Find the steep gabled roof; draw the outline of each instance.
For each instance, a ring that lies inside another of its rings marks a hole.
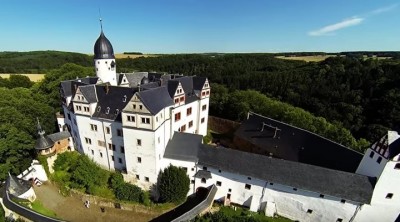
[[[150,112],[153,115],[157,114],[160,111],[165,107],[173,105],[173,101],[169,95],[166,87],[157,87],[159,88],[155,88],[137,92],[137,95],[144,105]]]
[[[93,103],[97,102],[97,98],[96,94],[95,85],[84,85],[86,86],[81,86],[79,87],[80,91],[82,94],[86,99],[89,103]]]
[[[66,139],[72,136],[70,134],[68,131],[61,131],[63,132],[59,132],[52,134],[48,135],[48,136],[52,141],[56,142],[61,140]]]
[[[73,80],[62,81],[60,84],[62,93],[63,93],[63,96],[72,96],[75,94],[76,90],[76,88],[83,85],[96,84],[98,79],[98,77],[87,77],[83,78],[80,78]]]
[[[374,186],[373,180],[366,176],[311,165],[279,159],[269,157],[261,155],[220,147],[217,148],[209,145],[202,145],[198,152],[199,163],[200,165],[213,167],[220,170],[261,179],[269,182],[276,183],[292,187],[354,201],[361,203],[369,203],[372,197]]]
[[[146,78],[148,77],[148,73],[146,72],[137,72],[133,73],[127,73],[125,74],[128,81],[130,87],[137,87],[140,83],[141,85],[141,81],[145,76]]]
[[[196,90],[201,90],[203,87],[205,83],[207,78],[206,77],[202,77],[195,76],[191,77],[193,78],[193,89]]]
[[[179,85],[179,81],[168,81],[167,84],[168,92],[170,97],[173,98]]]
[[[311,132],[290,125],[273,119],[256,114],[250,113],[248,119],[243,121],[239,129],[235,132],[235,136],[250,143],[255,147],[252,151],[259,154],[268,155],[272,153],[274,157],[281,158],[286,160],[297,161],[303,163],[349,172],[355,172],[362,158],[362,154],[348,148]]]
[[[9,175],[7,179],[7,189],[9,192],[11,194],[16,197],[17,197],[25,193],[31,188],[31,184],[29,181],[25,181],[17,178],[18,177],[11,175],[9,172]]]
[[[101,118],[105,119],[121,121],[121,113],[123,109],[132,97],[136,91],[131,88],[113,86],[105,85],[95,85],[98,101],[96,109],[93,114],[93,117]]]
[[[198,150],[202,144],[202,137],[201,135],[179,132],[175,132],[173,136],[169,141],[166,147],[164,155],[164,158],[174,159],[178,160],[189,161],[197,162],[198,161],[198,157],[197,156]]]

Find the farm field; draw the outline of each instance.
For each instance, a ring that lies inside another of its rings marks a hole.
[[[19,75],[23,75],[29,77],[30,80],[34,82],[38,82],[42,80],[43,79],[44,79],[45,74],[17,74]],[[2,78],[9,78],[10,76],[11,75],[7,73],[1,73],[0,76]],[[12,75],[13,75],[15,74],[11,74]]]
[[[139,55],[133,54],[129,54],[117,53],[119,54],[115,54],[116,59],[127,58],[131,58],[135,59],[133,58],[148,57],[156,57],[159,55],[153,54],[147,54]]]
[[[297,56],[289,57],[281,56],[277,56],[274,58],[289,60],[300,60],[308,62],[319,62],[324,60],[330,57],[334,57],[337,55],[319,55],[315,56]]]

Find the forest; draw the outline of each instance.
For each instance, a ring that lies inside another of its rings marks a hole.
[[[117,72],[148,71],[156,71],[189,75],[207,76],[212,84],[212,94],[210,104],[210,115],[226,118],[238,121],[243,120],[250,110],[294,125],[309,130],[362,152],[370,144],[385,134],[388,129],[399,130],[400,122],[400,91],[397,86],[400,82],[400,61],[395,59],[381,59],[347,56],[331,57],[321,62],[308,62],[277,59],[273,54],[183,54],[179,55],[162,55],[155,57],[129,59],[117,59]],[[16,75],[8,79],[0,79],[0,89],[2,96],[0,100],[0,180],[4,179],[8,171],[16,174],[27,167],[34,156],[33,146],[36,139],[36,116],[40,119],[47,133],[52,133],[56,130],[54,113],[60,110],[59,81],[94,75],[92,57],[84,54],[50,51],[25,53],[9,52],[0,53],[0,72],[7,70],[12,73],[25,73],[29,71],[46,73],[45,79],[38,83],[33,84],[27,77]]]

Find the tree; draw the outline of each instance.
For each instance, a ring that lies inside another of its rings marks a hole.
[[[167,202],[180,203],[185,201],[187,194],[189,190],[190,180],[185,171],[181,168],[175,166],[171,165],[165,169],[159,174],[158,189],[160,196],[160,202]]]

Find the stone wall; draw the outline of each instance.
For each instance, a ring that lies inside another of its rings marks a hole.
[[[225,119],[212,116],[209,116],[208,119],[208,129],[218,133],[225,133],[234,132],[240,125],[240,123],[233,121]]]

